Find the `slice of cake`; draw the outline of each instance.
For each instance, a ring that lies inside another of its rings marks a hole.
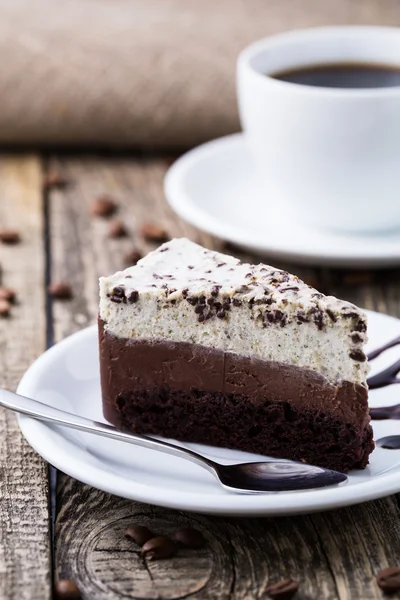
[[[100,280],[100,359],[103,408],[106,419],[121,429],[292,459],[343,471],[366,466],[373,444],[368,409],[366,376],[369,368],[362,348],[366,340],[366,317],[356,306],[320,293],[289,273],[269,266],[244,264],[235,258],[208,250],[185,239],[174,239],[139,261],[137,265]]]

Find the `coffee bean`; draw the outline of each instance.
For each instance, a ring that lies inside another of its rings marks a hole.
[[[72,293],[71,286],[68,284],[60,281],[52,283],[48,287],[48,293],[55,299],[64,300],[68,300],[72,298]]]
[[[118,238],[125,237],[127,234],[127,229],[125,225],[122,221],[118,220],[113,220],[115,221],[110,222],[108,229],[108,236],[111,238]]]
[[[69,181],[61,175],[61,173],[55,170],[52,170],[45,176],[43,182],[43,186],[45,190],[58,189],[64,189],[69,186]]]
[[[5,229],[0,231],[0,240],[3,244],[14,245],[20,243],[21,239],[21,237],[18,231],[10,229]]]
[[[179,543],[189,548],[196,549],[201,547],[205,545],[205,540],[201,532],[193,528],[187,527],[189,528],[183,528],[177,531],[174,535],[174,540]]]
[[[376,577],[377,584],[385,593],[389,594],[394,593],[400,590],[400,567],[389,567],[380,571]]]
[[[147,542],[152,539],[154,539],[154,535],[147,527],[139,525],[133,525],[135,526],[130,526],[125,530],[124,534],[126,538],[133,541],[139,545],[142,546]]]
[[[160,537],[155,537],[149,540],[143,545],[142,549],[142,553],[144,557],[148,560],[155,560],[167,558],[171,556],[175,553],[176,549],[176,545],[170,538],[163,536],[158,536]]]
[[[63,579],[56,582],[55,587],[55,596],[57,600],[80,600],[81,596],[80,591],[76,584],[71,580]]]
[[[0,317],[8,317],[10,314],[11,309],[11,305],[10,302],[4,299],[0,299]]]
[[[101,196],[96,199],[92,204],[90,209],[92,216],[108,217],[113,215],[117,210],[117,206],[111,197],[107,196]]]
[[[265,592],[270,598],[282,600],[291,600],[297,592],[299,586],[298,582],[291,579],[285,579],[287,580],[282,580],[274,584],[267,586]]]
[[[126,265],[129,266],[133,266],[142,258],[142,254],[137,250],[136,249],[132,249],[125,254],[124,259]]]
[[[10,288],[4,288],[0,287],[0,300],[5,300],[9,302],[14,302],[16,297],[16,291]]]
[[[164,228],[155,224],[151,223],[147,223],[142,226],[140,232],[143,237],[146,241],[153,242],[159,242],[159,243],[167,241],[169,238],[168,234]]]

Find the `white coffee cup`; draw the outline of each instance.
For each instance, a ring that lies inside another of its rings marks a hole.
[[[279,207],[282,214],[290,211],[293,219],[315,226],[349,231],[372,232],[400,228],[400,87],[358,89],[323,88],[285,82],[268,76],[293,68],[343,62],[393,65],[400,67],[400,29],[387,27],[352,27],[344,26],[319,28],[285,33],[256,42],[244,50],[239,56],[237,74],[239,110],[246,140],[259,168],[265,197]]]

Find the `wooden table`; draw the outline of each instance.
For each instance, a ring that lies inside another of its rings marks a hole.
[[[48,467],[21,437],[14,415],[0,411],[0,599],[10,600],[46,600],[51,597],[52,576],[74,579],[86,600],[140,599],[176,599],[180,598],[241,600],[265,598],[264,591],[268,583],[289,576],[301,581],[298,600],[365,600],[383,597],[373,577],[383,567],[400,564],[400,495],[346,509],[307,516],[269,519],[219,518],[186,513],[140,504],[103,493],[60,473],[58,477],[54,565],[52,559]],[[98,305],[98,276],[124,267],[123,254],[134,245],[144,253],[153,247],[142,240],[137,232],[143,221],[165,225],[171,236],[187,236],[211,248],[221,249],[222,243],[190,227],[174,215],[164,200],[162,183],[170,158],[114,156],[42,157],[34,155],[0,156],[0,227],[16,227],[24,236],[20,246],[0,246],[2,284],[17,289],[19,299],[9,319],[0,319],[0,385],[14,390],[26,367],[49,346],[68,335],[95,322]],[[291,270],[326,293],[335,294],[370,309],[400,316],[400,269],[375,272],[340,271],[324,268],[304,268],[273,262]],[[127,525],[138,521],[166,534],[178,524],[191,524],[205,533],[209,543],[203,552],[185,551],[174,558],[146,565],[121,533]],[[89,215],[89,207],[97,195],[108,193],[120,204],[120,215],[130,229],[130,238],[115,240],[107,238],[107,222]],[[60,279],[73,284],[74,299],[66,302],[53,301],[45,294],[48,282]],[[43,184],[46,173],[56,168],[71,183],[64,189],[47,190]]]

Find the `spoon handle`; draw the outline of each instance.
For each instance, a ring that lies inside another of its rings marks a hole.
[[[16,412],[26,415],[35,419],[52,423],[77,430],[130,443],[139,446],[158,451],[185,459],[189,460],[205,468],[215,474],[213,461],[188,449],[163,441],[158,440],[147,436],[124,432],[111,425],[91,420],[48,405],[33,399],[18,394],[8,390],[0,389],[0,405]]]

